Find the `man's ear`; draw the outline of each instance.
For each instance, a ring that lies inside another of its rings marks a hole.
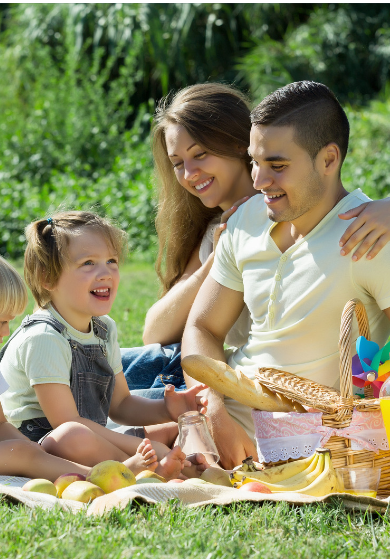
[[[339,147],[336,143],[330,143],[321,150],[321,161],[323,169],[323,173],[328,176],[338,172],[341,164],[341,155]]]

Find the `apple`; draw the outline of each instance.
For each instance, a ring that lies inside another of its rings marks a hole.
[[[90,482],[100,487],[106,493],[110,493],[116,490],[136,484],[136,479],[132,471],[126,467],[123,463],[112,460],[107,460],[95,465],[86,476],[86,481]]]
[[[62,494],[62,499],[67,499],[77,501],[84,503],[88,503],[96,498],[105,494],[105,492],[99,487],[87,481],[75,481],[69,485],[65,488]]]
[[[72,483],[76,481],[85,481],[87,476],[77,473],[70,473],[68,474],[64,474],[58,477],[54,482],[57,492],[58,497],[61,498],[63,491]]]
[[[272,492],[268,487],[263,484],[259,482],[255,481],[256,482],[251,482],[245,483],[238,489],[253,492],[255,492],[271,494]]]
[[[168,483],[182,483],[185,481],[181,479],[172,479],[167,482]]]
[[[33,479],[27,482],[22,488],[23,491],[30,491],[40,493],[45,493],[57,497],[57,491],[55,486],[50,480],[43,479],[37,478],[39,479]]]

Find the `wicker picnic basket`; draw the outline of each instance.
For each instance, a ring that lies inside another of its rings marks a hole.
[[[380,409],[379,400],[372,398],[372,388],[365,389],[365,399],[355,399],[352,390],[352,357],[351,344],[352,322],[355,313],[360,334],[370,341],[370,333],[367,315],[364,306],[359,299],[351,299],[345,306],[342,314],[339,343],[340,357],[340,392],[336,390],[286,372],[270,368],[261,368],[256,375],[257,380],[263,385],[274,391],[299,402],[304,405],[313,407],[323,412],[322,420],[324,425],[338,429],[348,427],[351,421],[353,409],[369,413]],[[372,451],[351,449],[351,440],[343,437],[332,436],[326,444],[331,451],[333,464],[335,468],[352,465],[362,467],[381,467],[381,474],[378,497],[386,497],[390,495],[390,450],[381,450],[377,453]]]

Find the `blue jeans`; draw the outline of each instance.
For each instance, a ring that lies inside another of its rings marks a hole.
[[[186,387],[181,366],[181,346],[179,343],[162,346],[156,343],[140,347],[125,349],[121,349],[122,364],[125,377],[129,388],[132,394],[148,398],[157,399],[161,399],[164,395],[165,385],[170,384],[174,385],[177,391],[186,389]]]

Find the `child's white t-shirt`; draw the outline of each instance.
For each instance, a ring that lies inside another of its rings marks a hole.
[[[76,330],[59,315],[51,305],[46,309],[37,311],[41,314],[51,315],[66,326],[66,330],[61,334],[48,324],[38,323],[21,330],[8,346],[1,363],[1,371],[9,387],[7,391],[0,398],[4,413],[8,421],[18,428],[24,420],[45,417],[40,406],[33,386],[37,384],[59,383],[70,386],[70,379],[72,358],[70,345],[67,338],[71,338],[83,345],[99,344],[99,340],[95,335],[91,324],[90,332],[84,333]],[[107,359],[115,374],[122,371],[121,357],[115,322],[108,316],[99,317],[107,326],[108,340],[106,341]]]

